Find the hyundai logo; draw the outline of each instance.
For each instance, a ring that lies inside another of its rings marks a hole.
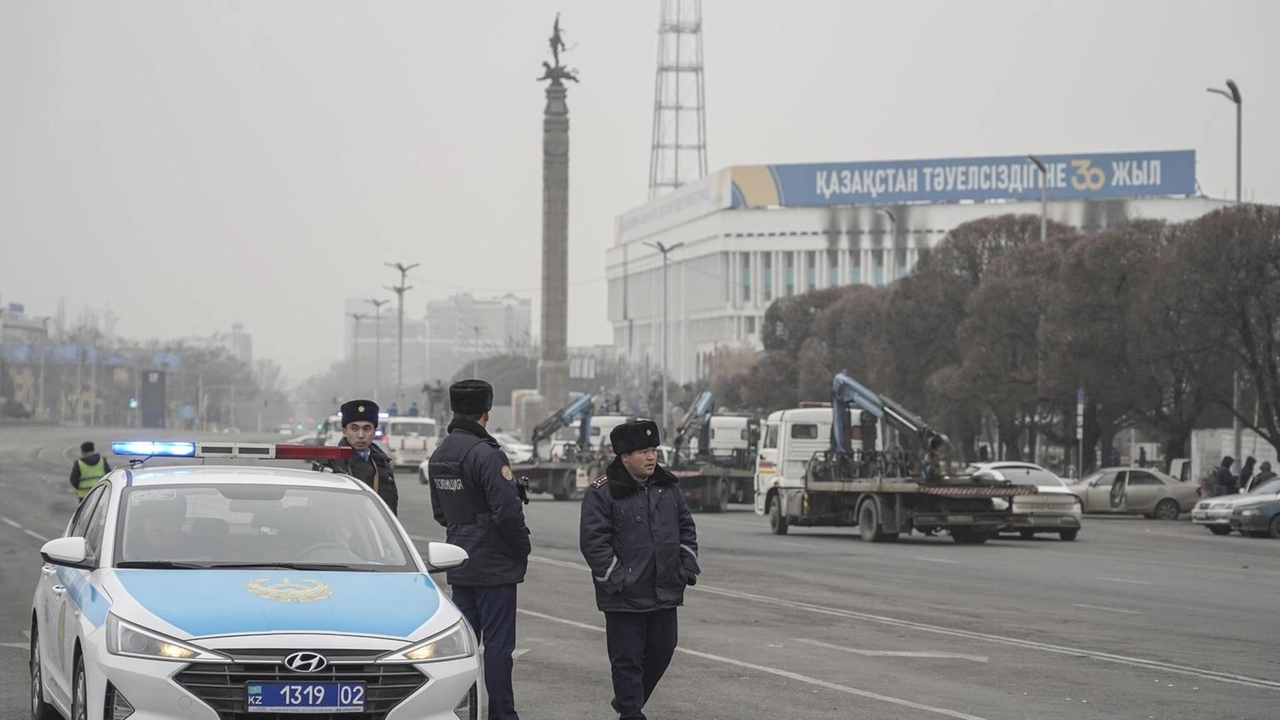
[[[325,668],[329,663],[325,657],[315,652],[297,652],[287,656],[284,660],[284,665],[291,670],[301,673],[312,673],[317,672]]]

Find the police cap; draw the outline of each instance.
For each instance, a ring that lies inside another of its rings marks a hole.
[[[659,446],[659,430],[655,422],[651,420],[639,420],[624,423],[615,427],[610,434],[610,442],[613,450],[618,456],[648,448],[655,448]]]
[[[341,422],[343,427],[355,422],[371,422],[376,428],[379,420],[379,406],[371,400],[354,400],[343,404],[340,408]]]
[[[489,382],[476,379],[468,379],[452,384],[449,390],[451,411],[456,414],[471,416],[483,415],[491,410],[493,403],[493,389]]]

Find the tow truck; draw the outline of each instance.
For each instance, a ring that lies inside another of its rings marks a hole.
[[[584,489],[592,478],[601,474],[608,460],[592,440],[597,433],[607,433],[615,425],[626,421],[626,417],[600,416],[601,422],[594,422],[595,397],[587,393],[550,415],[534,428],[530,441],[533,446],[533,456],[528,462],[512,465],[513,473],[528,478],[530,493],[550,493],[555,500],[568,500],[579,490]],[[544,443],[549,443],[563,428],[572,428],[576,425],[576,442],[564,446],[558,455],[545,459],[540,456]]]
[[[754,466],[753,438],[758,437],[759,427],[752,417],[716,415],[713,396],[709,390],[700,394],[682,419],[671,445],[674,452],[674,463],[668,468],[679,480],[680,486],[691,508],[716,513],[726,511],[730,500],[745,501],[751,494],[755,475]]]
[[[914,530],[930,534],[945,529],[958,544],[982,544],[1015,519],[1010,510],[1013,496],[1035,494],[1036,488],[963,476],[947,476],[936,461],[928,470],[920,459],[929,450],[939,451],[949,443],[948,437],[893,400],[877,394],[842,372],[833,377],[830,404],[774,412],[766,421],[756,472],[755,512],[768,517],[773,534],[784,535],[791,526],[858,527],[864,542],[891,542]],[[859,424],[852,422],[856,410]]]

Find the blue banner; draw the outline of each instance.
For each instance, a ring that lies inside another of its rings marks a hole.
[[[1184,196],[1196,194],[1194,150],[1173,151],[1037,156],[1045,167],[1044,172],[1027,156],[924,160],[751,166],[734,166],[732,200],[733,207],[810,206],[1039,199],[1043,183],[1050,199],[1118,198],[1152,196]]]

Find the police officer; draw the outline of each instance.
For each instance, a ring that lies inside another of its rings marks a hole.
[[[80,445],[81,458],[74,463],[70,473],[70,484],[75,489],[77,500],[82,500],[101,479],[111,471],[110,464],[96,452],[94,442],[86,441]]]
[[[677,646],[677,607],[682,605],[685,586],[695,584],[698,573],[696,528],[686,501],[672,474],[657,464],[659,440],[657,424],[650,420],[628,422],[614,428],[609,437],[615,457],[603,476],[590,484],[581,508],[580,548],[593,574],[597,607],[606,615],[607,649],[611,665],[614,696],[611,704],[624,720],[644,720],[642,710],[668,666]]]
[[[379,415],[379,406],[370,400],[354,400],[341,405],[340,410],[343,437],[337,445],[352,448],[352,455],[345,459],[327,461],[321,464],[337,472],[346,474],[361,480],[372,487],[395,515],[398,510],[398,491],[395,482],[392,464],[389,457],[374,441]]]
[[[515,647],[517,584],[524,580],[531,547],[519,490],[505,454],[486,428],[493,399],[492,385],[480,380],[465,380],[452,385],[449,390],[453,418],[446,437],[433,453],[428,466],[432,506],[435,520],[447,528],[447,541],[466,549],[470,560],[461,568],[447,572],[453,600],[484,644],[484,675],[490,720],[518,720],[512,686],[513,651]]]

